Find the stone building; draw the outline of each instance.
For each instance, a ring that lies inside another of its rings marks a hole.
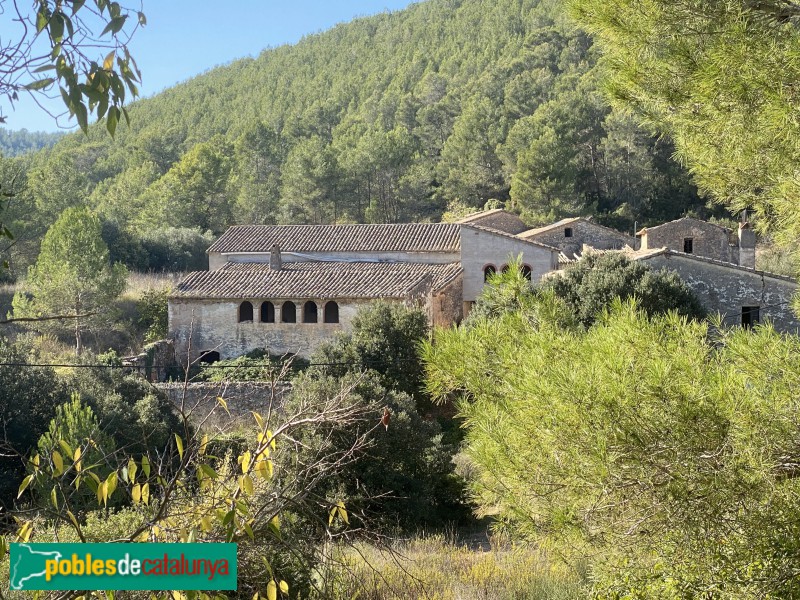
[[[676,272],[692,289],[706,309],[713,313],[721,313],[727,325],[742,325],[747,327],[769,320],[779,332],[800,334],[800,321],[791,309],[791,300],[797,290],[797,281],[793,278],[770,273],[739,265],[693,254],[677,252],[668,248],[639,250],[631,255],[633,259],[643,261],[656,269],[667,269]]]
[[[689,254],[735,264],[751,268],[755,268],[755,234],[747,223],[740,224],[737,235],[730,229],[711,223],[687,217],[660,225],[642,229],[636,234],[640,242],[638,249],[647,250],[667,248],[673,251]]]
[[[445,326],[459,322],[477,298],[489,274],[506,267],[511,257],[521,256],[524,273],[535,282],[558,266],[558,249],[475,224],[432,224],[253,226],[233,226],[208,249],[209,271],[191,273],[181,281],[169,299],[169,327],[178,358],[193,360],[202,355],[211,358],[232,358],[257,348],[268,348],[273,354],[294,353],[308,357],[322,341],[350,328],[353,316],[364,305],[377,299],[424,307],[432,325]]]
[[[501,209],[491,209],[470,214],[462,218],[458,223],[476,225],[516,235],[521,233],[528,229],[528,226],[521,220],[519,216]]]
[[[769,319],[779,331],[797,332],[799,324],[789,305],[797,286],[794,279],[754,270],[755,235],[746,223],[735,233],[724,227],[688,218],[640,230],[641,250],[635,250],[635,238],[582,217],[561,220],[548,226],[530,229],[516,216],[499,209],[467,216],[459,223],[359,225],[233,226],[208,249],[209,270],[189,274],[169,297],[169,327],[178,359],[232,358],[262,347],[275,354],[291,353],[309,357],[321,342],[349,328],[358,309],[377,299],[424,308],[432,326],[447,326],[461,321],[477,298],[490,274],[505,269],[512,257],[521,257],[524,273],[534,282],[590,249],[628,252],[633,259],[674,271],[689,284],[709,311],[722,313],[728,323],[748,326]]]
[[[532,229],[528,229],[518,234],[520,238],[541,243],[559,248],[566,259],[573,259],[580,255],[585,247],[600,250],[618,250],[626,247],[635,248],[636,241],[634,237],[627,235],[616,230],[599,224],[589,218],[578,217],[564,219],[549,225]]]

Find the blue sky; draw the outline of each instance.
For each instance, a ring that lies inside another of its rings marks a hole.
[[[326,30],[338,23],[349,21],[356,17],[401,9],[411,4],[412,0],[229,0],[223,3],[207,0],[143,0],[148,25],[139,31],[129,47],[143,74],[142,96],[146,97],[214,67],[242,57],[258,55],[264,48],[296,42],[305,35]],[[57,123],[30,100],[22,98],[13,111],[5,100],[0,98],[0,112],[7,117],[6,128],[51,131],[74,124],[63,117]],[[63,107],[58,101],[50,105],[59,113]],[[123,2],[128,7],[134,2]]]

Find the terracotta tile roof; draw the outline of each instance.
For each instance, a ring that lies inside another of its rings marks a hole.
[[[439,264],[367,262],[284,262],[281,270],[271,270],[269,263],[229,263],[217,270],[189,273],[177,286],[170,297],[176,299],[184,298],[205,299],[228,299],[357,298],[361,299],[380,298],[405,298],[417,287],[430,281],[434,290],[440,289],[460,275],[462,269],[458,263]]]
[[[434,223],[428,224],[410,223],[406,224],[311,225],[251,225],[231,227],[209,247],[208,252],[267,252],[276,243],[283,252],[389,252],[399,251],[414,252],[458,252],[460,247],[460,224]]]

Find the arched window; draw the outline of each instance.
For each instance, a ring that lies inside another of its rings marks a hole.
[[[333,301],[330,301],[325,304],[324,311],[324,323],[339,323],[339,308],[337,303]]]
[[[496,273],[496,270],[495,266],[490,264],[490,265],[485,266],[483,270],[484,272],[484,282],[488,281],[490,277]]]
[[[273,303],[269,301],[265,301],[261,303],[260,312],[260,321],[263,323],[275,323],[275,309]]]
[[[312,301],[307,301],[303,307],[303,323],[318,323],[318,312],[316,303]]]
[[[282,304],[281,309],[281,322],[286,323],[296,323],[296,305],[291,301],[287,301]]]
[[[245,301],[240,304],[238,316],[238,322],[253,322],[253,307],[252,303],[248,301]]]
[[[504,264],[501,269],[502,274],[503,273],[505,273],[509,272],[510,268],[510,265],[506,264]]]
[[[522,273],[524,277],[528,280],[532,280],[532,270],[530,266],[526,264],[525,264],[523,265],[522,266]]]

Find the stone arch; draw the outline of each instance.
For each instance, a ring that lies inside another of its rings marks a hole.
[[[297,323],[297,308],[294,302],[290,301],[287,301],[282,304],[281,309],[281,323]]]
[[[243,301],[240,305],[238,311],[238,322],[253,322],[253,306],[251,302],[247,301]]]
[[[339,323],[339,309],[338,304],[334,301],[330,301],[325,304],[324,309],[324,323]]]
[[[303,323],[318,323],[318,309],[317,304],[313,301],[309,300],[303,304]]]

